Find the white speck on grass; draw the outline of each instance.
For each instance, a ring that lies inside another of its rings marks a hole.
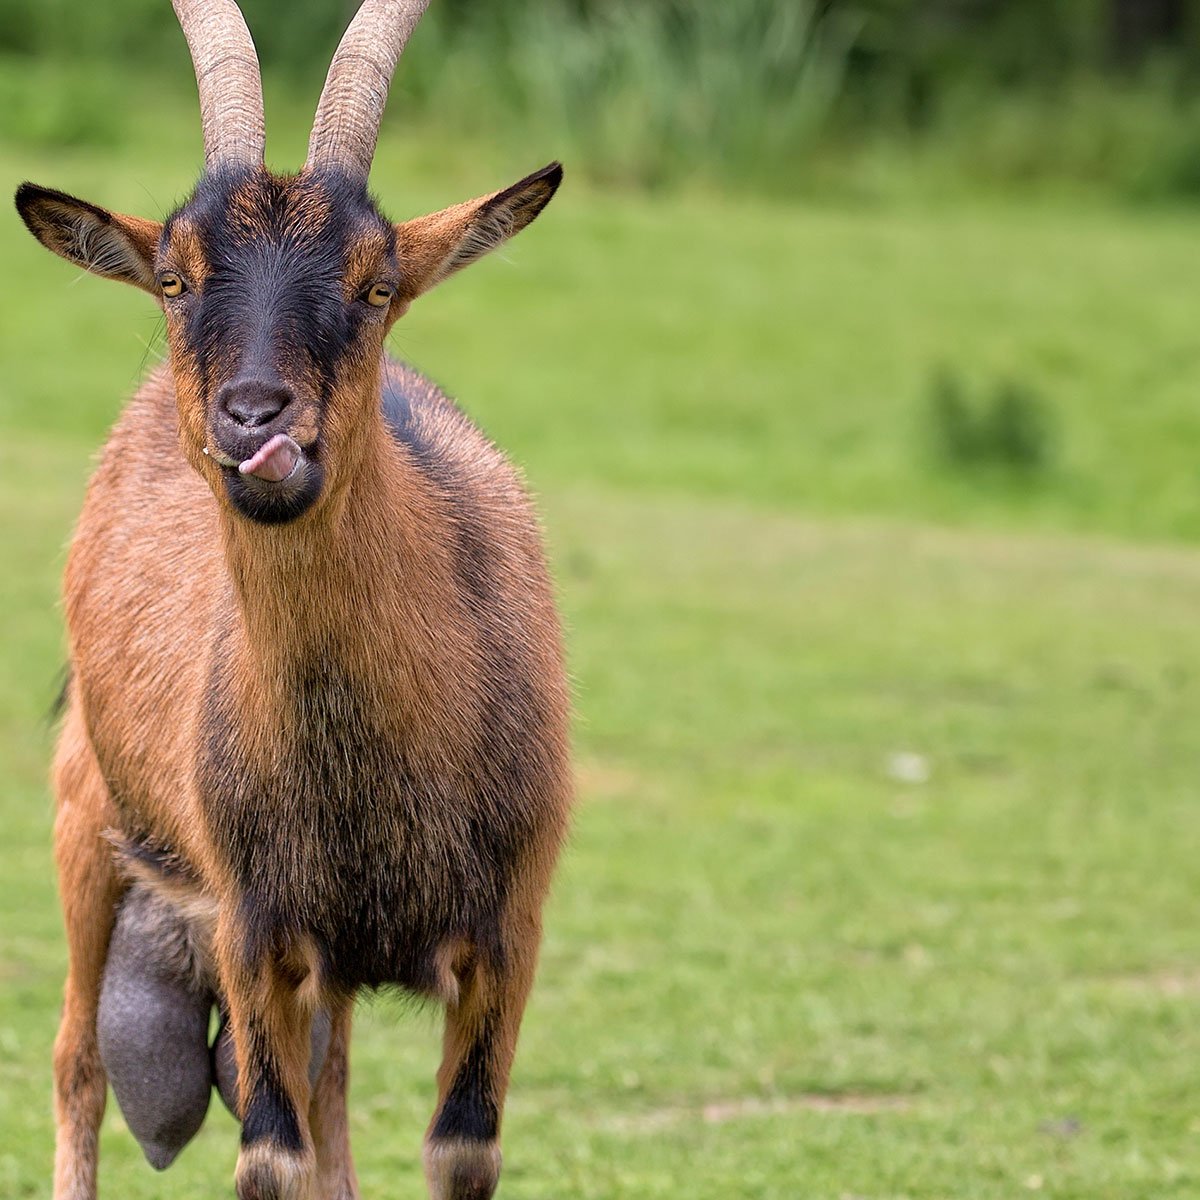
[[[886,772],[893,781],[911,785],[919,785],[928,782],[931,774],[931,767],[927,757],[919,753],[908,751],[898,751],[889,755],[886,761]]]

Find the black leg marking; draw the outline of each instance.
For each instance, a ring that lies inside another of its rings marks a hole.
[[[491,1084],[489,1065],[492,1037],[490,1020],[486,1019],[462,1062],[447,1095],[431,1134],[433,1139],[461,1139],[471,1141],[490,1141],[497,1136],[499,1115]]]
[[[242,1129],[242,1146],[247,1147],[262,1142],[290,1151],[299,1153],[305,1148],[295,1110],[284,1092],[272,1063],[268,1060],[261,1065],[259,1077],[247,1104]]]

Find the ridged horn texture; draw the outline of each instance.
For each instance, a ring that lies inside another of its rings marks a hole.
[[[182,29],[194,64],[200,100],[206,168],[229,164],[256,166],[264,162],[265,128],[261,80],[257,53],[242,14],[233,0],[171,0]]]
[[[364,181],[369,174],[392,75],[403,48],[427,6],[429,0],[364,0],[346,31],[333,58],[315,116],[309,144],[306,168],[334,166]]]

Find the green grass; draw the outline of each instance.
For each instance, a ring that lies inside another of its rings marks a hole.
[[[776,206],[689,194],[667,202],[568,186],[534,231],[420,304],[396,331],[393,348],[444,381],[525,466],[544,508],[568,622],[578,697],[579,816],[550,911],[541,978],[526,1023],[507,1122],[504,1195],[512,1200],[846,1200],[1006,1200],[1026,1193],[1075,1200],[1200,1196],[1195,1077],[1200,1062],[1196,740],[1200,701],[1200,574],[1194,293],[1200,258],[1196,219],[1039,208],[843,209]],[[46,709],[61,648],[55,582],[92,453],[138,376],[156,325],[148,300],[55,263],[9,219],[0,226],[0,499],[6,570],[0,574],[0,745],[7,783],[0,793],[0,1196],[46,1196],[52,1140],[49,1061],[64,960],[50,868]],[[365,1196],[420,1195],[417,1147],[432,1101],[436,1022],[384,999],[365,1006],[356,1039],[353,1131]],[[939,467],[928,450],[929,381],[947,364],[981,390],[1010,375],[1034,384],[1057,428],[1054,460],[1031,477]],[[196,131],[168,110],[154,142],[102,152],[0,149],[4,178],[31,177],[113,205],[157,213],[191,181]],[[218,1112],[167,1178],[152,1175],[113,1111],[105,1124],[103,1182],[107,1197],[228,1195],[237,1137]],[[537,166],[537,155],[494,178],[457,159],[439,176],[417,140],[387,144],[375,185],[398,216],[458,199]],[[906,783],[897,755],[919,755],[929,779]]]

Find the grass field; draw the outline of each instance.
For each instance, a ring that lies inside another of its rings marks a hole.
[[[1200,275],[1200,221],[1191,216],[975,205],[937,210],[793,208],[693,194],[654,200],[567,187],[534,231],[420,304],[396,331],[392,348],[439,378],[524,465],[542,500],[568,622],[578,697],[579,817],[550,912],[541,979],[527,1019],[505,1133],[509,1200],[1000,1200],[1028,1194],[1083,1200],[1200,1197],[1200,967],[1196,727],[1200,712],[1200,522],[1195,281]],[[50,865],[46,711],[61,653],[55,582],[92,453],[154,350],[155,310],[140,294],[75,275],[35,246],[12,216],[0,225],[2,641],[0,651],[0,1197],[46,1196],[52,1142],[49,1059],[64,961]],[[365,1196],[420,1195],[417,1146],[431,1107],[437,1023],[384,998],[364,1006],[356,1043],[353,1130]],[[927,429],[931,380],[948,366],[979,393],[1012,376],[1032,386],[1053,428],[1053,451],[1036,473],[937,465]],[[157,214],[191,182],[195,128],[167,120],[151,145],[98,152],[0,148],[3,179],[32,178],[116,206]],[[230,1195],[236,1132],[215,1107],[207,1129],[165,1178],[154,1177],[112,1109],[105,1125],[103,1183],[108,1198]],[[419,144],[388,145],[374,182],[398,217],[504,183],[459,161],[439,177]]]

